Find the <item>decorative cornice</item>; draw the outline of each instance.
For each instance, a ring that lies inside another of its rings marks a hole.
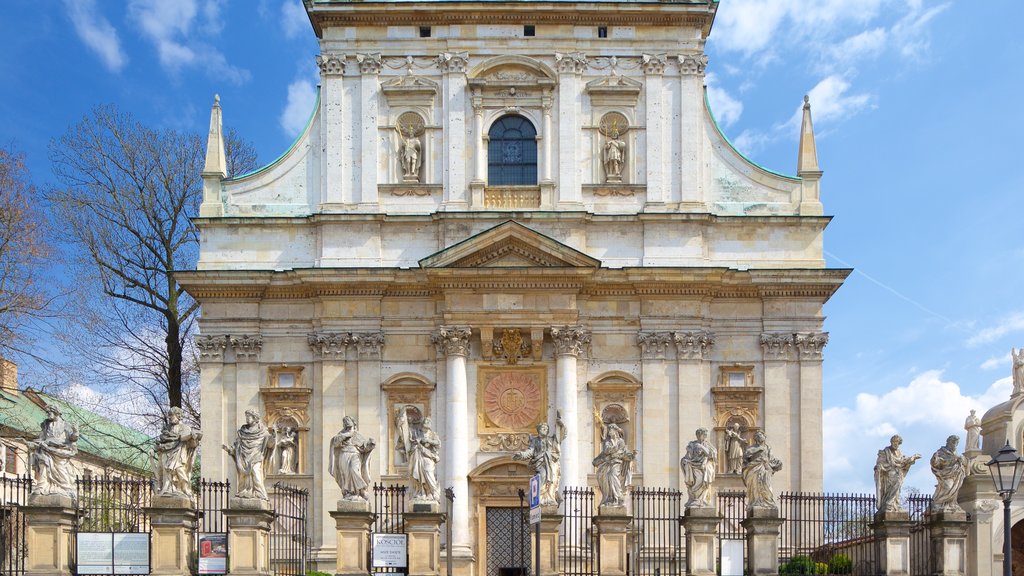
[[[714,333],[704,330],[698,331],[674,332],[673,335],[677,350],[677,357],[681,359],[685,358],[702,360],[706,358],[715,343],[715,337]]]
[[[200,362],[209,361],[223,361],[224,352],[228,343],[227,337],[222,335],[218,336],[204,335],[199,335],[195,337],[195,344],[199,351],[199,358]]]
[[[373,53],[369,54],[357,54],[356,59],[361,74],[366,75],[376,75],[380,73],[383,66],[381,54],[379,53]]]
[[[335,76],[344,74],[345,62],[345,54],[325,53],[316,56],[316,62],[322,75],[329,76]]]
[[[430,337],[431,339],[440,352],[446,356],[469,356],[471,329],[465,326],[439,326],[438,331]]]
[[[794,342],[801,359],[817,360],[821,360],[823,355],[823,349],[827,345],[830,335],[826,332],[819,332],[817,333],[798,333],[794,335]]]
[[[554,343],[556,356],[567,355],[579,356],[591,343],[591,332],[580,326],[566,326],[554,327],[550,329],[551,336]]]
[[[556,66],[559,73],[581,74],[587,69],[588,64],[587,56],[581,52],[576,52],[567,54],[555,53]]]
[[[639,332],[637,336],[637,342],[641,349],[641,357],[647,359],[664,359],[666,351],[673,340],[672,332]]]
[[[314,355],[326,359],[345,359],[347,348],[351,341],[351,335],[348,333],[310,333],[308,336],[308,342],[312,350]]]
[[[769,359],[782,360],[786,360],[790,358],[794,343],[794,334],[790,333],[762,333],[760,341],[765,357]]]
[[[352,341],[356,346],[358,354],[360,358],[379,358],[385,342],[385,337],[383,332],[356,333],[352,335]]]
[[[435,62],[442,72],[447,73],[464,73],[468,70],[469,58],[468,52],[461,52],[455,53],[443,52],[435,58]]]
[[[261,351],[263,342],[262,335],[252,335],[232,336],[228,338],[235,355],[237,361],[245,361],[254,362],[259,360],[259,355]]]
[[[451,25],[456,24],[474,25],[487,24],[522,24],[525,12],[529,12],[529,21],[539,24],[557,24],[581,26],[593,25],[698,27],[702,29],[705,37],[709,33],[714,11],[702,10],[696,13],[693,6],[686,5],[676,6],[658,5],[656,10],[646,9],[632,9],[621,4],[608,3],[608,8],[582,12],[573,4],[564,8],[557,6],[552,9],[538,10],[529,3],[520,7],[510,4],[499,10],[489,9],[485,10],[405,9],[401,6],[389,6],[389,10],[382,11],[373,3],[360,10],[361,6],[345,5],[346,12],[328,12],[318,10],[311,14],[314,28],[321,37],[324,29],[334,27],[370,25],[375,26]],[[410,3],[413,8],[422,5]]]
[[[653,55],[649,54],[643,54],[641,57],[643,71],[645,75],[663,75],[668,61],[666,54],[657,54]]]

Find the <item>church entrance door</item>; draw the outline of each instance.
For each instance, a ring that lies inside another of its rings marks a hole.
[[[486,510],[486,576],[528,576],[530,572],[532,547],[529,538],[531,534],[527,508],[513,507],[500,507],[488,506]]]

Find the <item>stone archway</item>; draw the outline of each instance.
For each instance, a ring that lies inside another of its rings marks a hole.
[[[496,540],[493,528],[488,526],[488,520],[506,522],[509,511],[520,506],[518,490],[527,488],[532,472],[524,462],[514,461],[509,457],[500,457],[482,464],[469,474],[473,514],[476,527],[476,542],[477,574],[495,576],[512,573],[495,566],[489,566],[489,562],[495,559],[495,550],[489,550],[490,546],[502,541],[501,537]],[[509,534],[509,536],[523,538],[527,534]],[[524,550],[530,550],[528,544]],[[514,552],[510,557],[515,558]]]
[[[1011,544],[1012,566],[1012,572],[1013,576],[1024,576],[1024,519],[1014,524],[1011,530]]]

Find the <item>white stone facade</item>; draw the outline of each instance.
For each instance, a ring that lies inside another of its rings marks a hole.
[[[703,47],[718,4],[697,2],[501,3],[358,3],[306,2],[320,45],[321,89],[307,129],[280,159],[251,175],[224,180],[219,103],[214,110],[199,227],[202,237],[198,271],[181,274],[181,282],[202,304],[203,476],[229,475],[221,449],[251,407],[300,429],[299,474],[288,479],[312,489],[314,546],[325,563],[334,556],[334,527],[328,515],[340,493],[326,473],[326,444],[348,414],[379,444],[370,461],[375,479],[399,479],[403,465],[394,452],[393,411],[403,405],[432,418],[443,443],[437,477],[456,490],[453,545],[462,574],[486,569],[486,507],[519,504],[512,488],[525,485],[525,471],[510,459],[536,424],[562,414],[568,433],[562,445],[563,485],[596,485],[590,463],[597,451],[593,412],[622,421],[629,445],[639,450],[637,484],[680,488],[678,461],[697,427],[707,427],[718,444],[728,423],[740,422],[745,434],[765,429],[785,467],[775,478],[777,490],[822,490],[821,403],[824,305],[849,272],[825,268],[818,168],[808,110],[805,114],[797,177],[783,176],[756,166],[737,153],[718,130],[705,101]],[[509,115],[525,118],[536,131],[536,184],[490,186],[489,134],[495,122]],[[414,176],[402,162],[404,125],[419,139],[420,166]],[[624,147],[620,173],[606,161],[609,139]],[[740,479],[723,473],[721,485],[738,488]]]

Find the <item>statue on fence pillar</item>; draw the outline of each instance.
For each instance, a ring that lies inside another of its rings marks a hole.
[[[680,461],[680,466],[683,472],[683,478],[688,490],[688,499],[686,503],[686,508],[712,508],[711,489],[716,476],[717,460],[717,450],[707,439],[709,431],[705,428],[698,428],[695,433],[696,439],[688,443],[684,457]]]
[[[947,438],[946,445],[938,449],[932,456],[930,462],[932,471],[936,478],[936,485],[931,504],[931,512],[964,513],[957,501],[958,493],[967,475],[968,469],[968,461],[966,457],[957,453],[957,446],[960,438],[954,434]]]
[[[629,449],[624,437],[624,433],[620,426],[613,422],[605,422],[596,408],[594,412],[595,424],[600,427],[601,439],[601,450],[597,457],[593,460],[599,485],[602,495],[600,506],[623,507],[625,503],[625,497],[626,489],[632,484],[633,468],[637,451]]]
[[[183,411],[177,407],[173,407],[167,412],[162,430],[155,447],[156,457],[156,469],[155,469],[157,493],[164,496],[178,496],[191,499],[193,495],[191,477],[195,456],[202,434],[182,423]]]
[[[976,410],[972,409],[969,415],[965,421],[964,427],[967,432],[966,440],[964,448],[964,452],[980,449],[980,442],[981,424],[980,420],[976,415]]]
[[[363,502],[367,501],[367,490],[371,482],[369,472],[369,455],[375,447],[375,442],[372,438],[368,438],[359,432],[356,422],[350,415],[343,418],[343,428],[331,439],[328,471],[335,479],[342,491],[342,500]]]
[[[399,451],[407,461],[413,503],[439,503],[439,484],[436,477],[436,464],[439,460],[440,440],[432,428],[432,420],[425,417],[419,425],[410,425],[407,408],[403,406],[396,411],[396,434]]]
[[[263,424],[257,411],[250,409],[245,412],[246,423],[239,428],[234,443],[230,446],[223,445],[222,448],[231,456],[235,463],[237,479],[236,484],[236,497],[248,499],[269,500],[265,486],[264,462],[273,451],[274,445],[268,428]]]
[[[743,465],[743,455],[748,443],[743,437],[739,422],[734,422],[732,426],[725,428],[726,446],[726,473],[731,474],[741,474]]]
[[[874,471],[874,475],[876,487],[876,504],[878,513],[891,512],[900,512],[904,510],[899,498],[903,482],[910,468],[921,456],[917,454],[906,458],[899,449],[903,441],[899,435],[892,435],[889,446],[879,450]]]
[[[782,461],[772,456],[770,447],[766,441],[766,434],[762,431],[757,431],[754,436],[754,443],[744,451],[742,476],[746,490],[747,509],[765,509],[778,510],[771,484],[772,476],[782,469]]]
[[[537,435],[530,435],[529,446],[526,450],[512,455],[514,460],[528,460],[534,473],[540,475],[541,487],[540,502],[542,506],[557,506],[562,499],[559,491],[560,477],[560,444],[566,435],[566,430],[561,418],[560,411],[556,411],[556,423],[557,433],[549,435],[550,428],[546,422],[540,423],[537,427]]]
[[[29,465],[32,472],[33,480],[31,493],[35,495],[58,495],[76,499],[75,470],[71,459],[77,455],[77,442],[79,435],[76,425],[64,421],[60,409],[54,405],[47,405],[45,409],[47,417],[40,425],[40,434],[36,440],[28,442],[29,453]]]

